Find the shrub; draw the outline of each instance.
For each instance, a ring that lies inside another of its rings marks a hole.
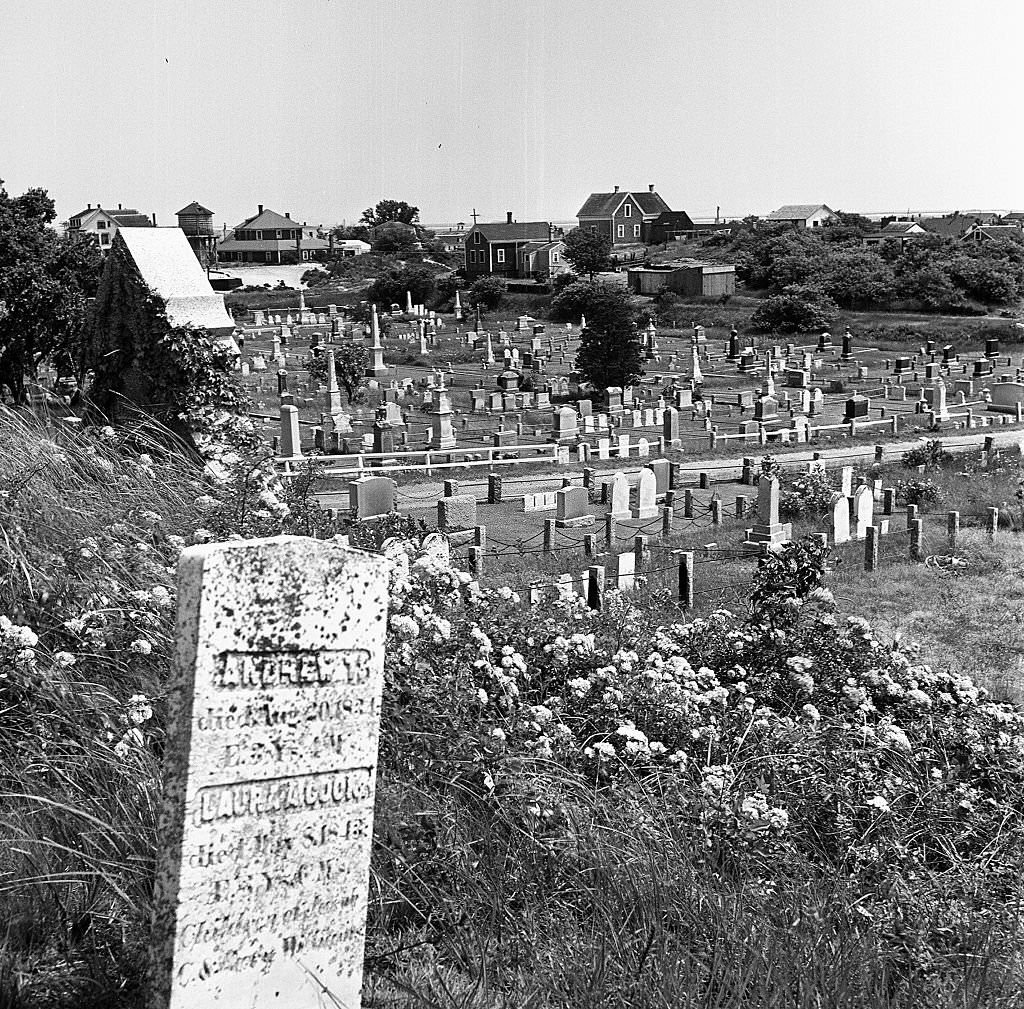
[[[782,289],[781,293],[769,296],[752,314],[750,323],[753,328],[764,331],[789,332],[806,332],[825,329],[832,325],[838,314],[838,306],[825,292],[818,288],[796,284],[792,284]]]
[[[940,495],[940,488],[934,481],[925,479],[910,479],[897,481],[895,487],[898,503],[919,505],[926,503],[932,503],[938,500]]]
[[[903,465],[908,468],[915,468],[920,466],[933,467],[943,466],[952,460],[952,455],[944,450],[941,440],[933,439],[922,445],[911,449],[904,453],[901,458]]]
[[[506,283],[503,278],[495,276],[481,276],[469,287],[469,302],[472,307],[493,311],[497,309],[501,304],[506,292]]]

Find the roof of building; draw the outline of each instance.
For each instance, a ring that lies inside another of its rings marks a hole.
[[[674,211],[668,210],[661,213],[653,223],[656,225],[671,225],[683,223],[694,224],[688,213],[682,210]]]
[[[561,238],[553,241],[531,241],[521,247],[520,252],[532,253],[543,251],[550,251],[560,246],[564,246],[564,242]]]
[[[799,205],[784,205],[766,216],[766,220],[790,221],[797,220],[807,220],[820,210],[824,209],[830,214],[834,213],[827,205],[821,204],[812,205],[805,204]]]
[[[267,230],[294,229],[303,227],[303,223],[281,215],[271,210],[265,210],[237,225],[235,230]]]
[[[882,228],[880,233],[893,234],[903,234],[911,232],[915,229],[922,230],[920,225],[915,222],[907,222],[891,221]]]
[[[998,215],[989,213],[969,214],[954,213],[939,217],[921,218],[918,223],[926,230],[933,233],[952,237],[956,237],[962,234],[971,227],[978,224],[989,224],[998,219]]]
[[[987,238],[996,239],[1007,237],[1012,237],[1024,234],[1020,226],[1016,224],[1010,224],[1008,225],[993,225],[989,226],[979,225],[969,230],[963,237],[979,233],[982,234]]]
[[[94,218],[96,216],[101,213],[109,217],[109,213],[100,207],[91,207],[69,217],[69,220],[81,218],[82,219]]]
[[[668,204],[655,192],[647,191],[629,192],[621,191],[609,193],[591,193],[576,215],[577,218],[604,217],[611,216],[626,197],[632,197],[645,215],[656,215],[670,210]]]
[[[202,215],[213,216],[213,211],[194,201],[178,211],[176,216],[189,215]]]
[[[177,228],[156,228],[119,230],[114,241],[123,245],[134,262],[144,282],[164,303],[168,321],[175,326],[190,326],[216,333],[224,330],[228,335],[235,327],[233,319],[226,311],[222,295],[214,292],[183,231]]]
[[[1024,212],[1010,212],[1002,216],[1001,220],[1006,221],[1024,221]]]
[[[296,240],[289,239],[238,240],[232,239],[226,239],[218,243],[218,249],[224,251],[274,251],[283,252],[296,250]],[[330,249],[330,241],[317,238],[302,238],[301,243],[301,249],[312,251]]]
[[[471,231],[466,233],[466,238],[473,230],[481,233],[488,242],[547,241],[550,234],[548,222],[518,222],[510,223],[500,222],[479,224],[475,225]]]
[[[121,209],[104,211],[117,223],[119,227],[126,228],[154,227],[152,220],[146,215],[139,212],[136,210]]]

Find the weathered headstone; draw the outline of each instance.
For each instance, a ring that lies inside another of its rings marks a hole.
[[[362,520],[388,514],[395,510],[395,498],[397,486],[394,480],[386,477],[374,477],[366,476],[353,481],[349,486],[350,508],[355,518]]]
[[[849,499],[841,493],[834,493],[830,502],[830,525],[833,535],[833,544],[838,545],[850,541],[850,518]]]
[[[556,527],[580,527],[593,525],[595,520],[593,515],[589,511],[589,492],[585,487],[572,487],[562,488],[555,493],[556,503]]]
[[[654,472],[646,467],[640,470],[638,489],[637,508],[633,514],[634,518],[638,520],[647,520],[655,517],[660,513],[656,503],[656,478]]]
[[[612,479],[610,499],[610,513],[617,520],[627,520],[630,516],[629,489],[628,479],[623,472],[616,472]]]
[[[168,700],[169,717],[151,945],[151,992],[146,1004],[154,1009],[197,1009],[275,1005],[311,1009],[329,1004],[358,1007],[360,999],[387,606],[387,563],[384,558],[303,537],[199,545],[184,551],[179,565],[176,670]]]

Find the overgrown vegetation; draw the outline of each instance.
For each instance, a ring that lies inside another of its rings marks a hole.
[[[602,614],[568,602],[526,609],[509,588],[484,589],[437,554],[418,549],[423,527],[400,519],[357,542],[389,552],[392,578],[368,955],[369,985],[377,1005],[593,1007],[598,1006],[1015,1006],[1022,988],[1019,867],[1024,795],[1024,719],[968,679],[924,662],[913,646],[885,641],[863,620],[837,611],[820,546],[798,543],[761,564],[745,613],[715,612],[703,620],[652,619],[643,594],[608,593]],[[0,1005],[62,1007],[138,1006],[148,927],[166,676],[172,646],[173,564],[183,545],[232,536],[334,532],[310,497],[316,469],[282,489],[263,460],[238,460],[228,479],[211,484],[165,432],[145,427],[54,433],[7,412],[0,417],[0,674],[0,787],[4,796],[0,952]]]

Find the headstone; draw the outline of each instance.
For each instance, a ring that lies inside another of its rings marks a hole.
[[[850,516],[849,499],[841,493],[832,494],[830,502],[830,526],[832,533],[834,546],[850,541]]]
[[[155,1009],[205,1009],[278,1005],[296,1009],[323,1007],[329,991],[334,1005],[360,1005],[387,605],[387,560],[328,541],[279,537],[199,546],[185,550],[179,562],[177,644],[174,677],[170,690],[151,944],[151,986],[146,1005]]]
[[[593,525],[595,520],[593,515],[589,511],[589,492],[585,487],[565,487],[555,492],[556,504],[556,527],[581,527]]]
[[[553,414],[552,440],[558,444],[565,444],[576,443],[578,436],[577,413],[570,407],[566,406],[556,410]]]
[[[365,476],[353,481],[349,486],[350,508],[355,518],[361,520],[391,513],[395,510],[396,482],[390,478]]]
[[[610,513],[615,520],[627,520],[630,516],[630,490],[628,480],[624,473],[616,472],[613,476],[611,487],[610,502]]]
[[[872,525],[873,517],[874,498],[872,488],[865,486],[860,486],[854,493],[851,507],[853,523],[853,537],[858,540],[864,540],[867,534],[866,530]]]
[[[779,507],[780,488],[778,478],[774,476],[761,476],[758,485],[757,508],[757,523],[748,531],[744,546],[753,547],[759,550],[789,541],[792,537],[792,524],[780,522]]]
[[[638,490],[637,509],[633,513],[633,517],[638,520],[647,520],[658,516],[659,510],[656,501],[656,479],[652,470],[644,467],[640,472]]]
[[[447,532],[474,528],[477,524],[477,504],[475,496],[471,494],[463,494],[440,498],[437,502],[437,525],[439,530]]]
[[[868,397],[859,395],[855,395],[846,400],[844,419],[847,421],[861,419],[865,419],[869,418],[870,401]]]

